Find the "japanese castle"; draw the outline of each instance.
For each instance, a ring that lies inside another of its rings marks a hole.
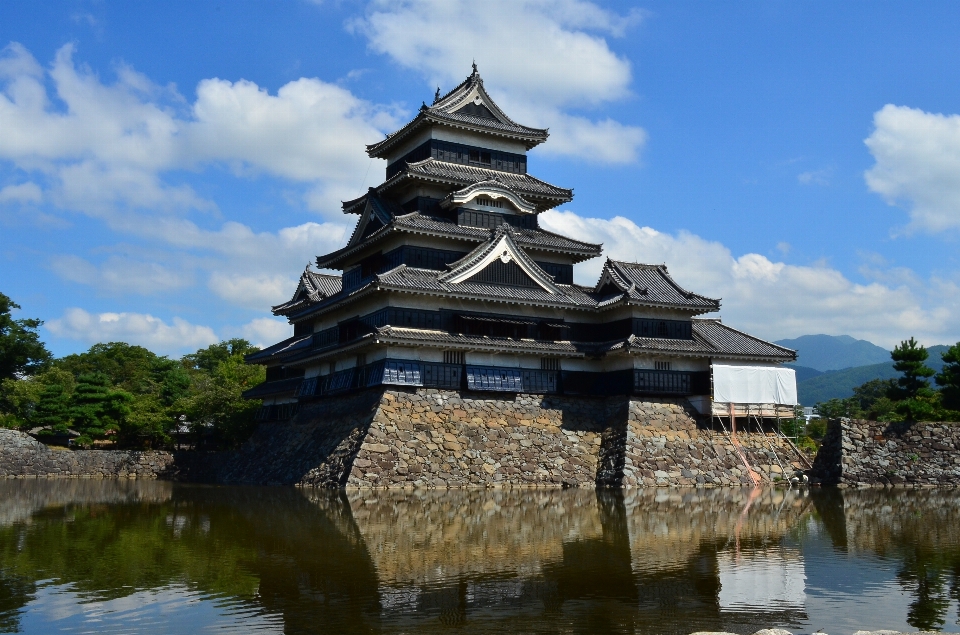
[[[387,160],[385,181],[342,207],[359,218],[346,246],[316,259],[317,272],[308,265],[291,300],[272,309],[292,322],[295,335],[248,357],[249,362],[267,366],[267,381],[245,395],[263,400],[260,420],[288,419],[300,403],[381,385],[415,386],[451,390],[574,395],[640,395],[693,398],[710,395],[711,364],[774,366],[795,359],[795,352],[743,333],[704,315],[720,310],[720,301],[691,292],[677,284],[664,265],[606,260],[595,286],[574,284],[573,266],[603,254],[600,246],[540,229],[537,215],[572,200],[573,192],[529,175],[526,152],[547,140],[549,131],[514,123],[490,97],[474,64],[472,75],[444,96],[439,94],[402,128],[366,149],[370,157]]]

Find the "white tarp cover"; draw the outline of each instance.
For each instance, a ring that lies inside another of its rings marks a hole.
[[[781,367],[739,366],[713,364],[713,398],[715,402],[742,404],[772,404],[794,406],[798,404],[795,372],[793,369]]]

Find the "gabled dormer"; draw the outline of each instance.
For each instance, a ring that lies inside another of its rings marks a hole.
[[[438,277],[439,282],[449,285],[467,284],[474,283],[513,286],[538,287],[550,294],[565,298],[565,293],[554,281],[554,277],[547,273],[522,250],[513,239],[513,229],[508,225],[500,225],[493,233],[489,242],[478,247],[458,262],[452,263],[450,271]]]
[[[367,194],[363,199],[362,209],[359,220],[346,246],[351,247],[359,243],[372,234],[390,224],[396,215],[404,213],[398,206],[382,198],[376,193],[375,188],[370,188]]]
[[[451,209],[459,207],[468,207],[510,214],[536,214],[538,210],[535,205],[526,200],[522,196],[505,184],[495,178],[481,181],[451,193],[440,202],[440,208],[445,209]]]

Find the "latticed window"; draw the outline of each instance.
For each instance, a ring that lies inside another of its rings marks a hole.
[[[560,370],[560,358],[541,358],[541,370],[545,370],[556,371]]]
[[[465,353],[461,351],[444,351],[444,363],[449,364],[465,364]]]
[[[655,364],[655,370],[667,371],[671,370],[671,362],[667,361],[656,361]]]

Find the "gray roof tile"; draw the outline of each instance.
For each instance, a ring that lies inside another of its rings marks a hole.
[[[342,281],[341,276],[327,274],[311,271],[309,265],[302,274],[296,290],[292,298],[288,302],[272,307],[272,312],[276,315],[288,315],[296,312],[303,308],[321,301],[340,292],[342,288]]]
[[[696,337],[713,348],[715,353],[722,353],[737,356],[775,358],[780,361],[792,361],[796,359],[796,351],[765,341],[732,328],[723,324],[717,319],[695,319],[693,323],[693,330]]]
[[[475,70],[467,79],[429,106],[424,105],[413,119],[397,131],[388,135],[383,141],[366,146],[369,156],[380,157],[400,140],[407,137],[421,126],[437,123],[520,139],[530,148],[544,141],[548,136],[548,130],[524,126],[515,122],[500,109],[485,90],[479,74]],[[488,110],[491,116],[478,116],[464,112],[463,107],[468,105],[467,98],[471,95],[474,88],[477,88],[483,104]]]
[[[407,166],[377,189],[387,189],[393,182],[412,177],[423,177],[440,180],[457,185],[464,186],[488,179],[496,179],[526,198],[530,198],[534,202],[545,199],[552,201],[549,207],[572,200],[573,190],[558,187],[529,175],[501,171],[469,165],[450,163],[431,158],[405,165]]]
[[[607,259],[594,293],[600,305],[605,306],[626,299],[637,303],[678,307],[699,310],[703,312],[719,310],[720,302],[685,290],[669,276],[666,266],[623,262]],[[611,283],[619,292],[611,295],[605,289]]]

